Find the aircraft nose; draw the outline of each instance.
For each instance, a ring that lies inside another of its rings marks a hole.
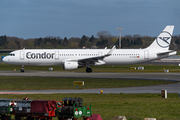
[[[1,56],[1,60],[2,62],[5,56]]]
[[[1,59],[1,61],[5,63],[9,61],[8,60],[6,56],[2,56]]]

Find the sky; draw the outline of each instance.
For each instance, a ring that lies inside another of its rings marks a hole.
[[[33,38],[43,38],[47,36],[59,37],[64,38],[78,37],[80,38],[84,35],[90,37],[93,35],[97,38],[97,32],[102,31],[109,31],[112,35],[117,36],[119,35],[119,31],[116,28],[122,27],[123,29],[121,32],[122,36],[127,35],[131,35],[138,34],[144,36],[146,35],[154,37],[158,36],[163,29],[164,29],[166,25],[175,25],[174,34],[172,35],[180,35],[180,0],[0,0],[0,36],[4,35],[13,37],[12,36],[26,39]]]

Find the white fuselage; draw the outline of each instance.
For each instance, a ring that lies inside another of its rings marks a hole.
[[[64,50],[58,49],[35,49],[37,50],[29,49],[21,49],[23,50],[18,50],[11,52],[12,55],[7,56],[2,60],[6,62],[5,63],[17,65],[36,65],[40,66],[57,65],[63,65],[65,61],[72,60],[76,60],[78,61],[80,59],[88,58],[100,56],[107,54],[110,49],[62,49]],[[153,60],[158,59],[169,56],[169,54],[164,56],[158,56],[154,50],[142,49],[115,49],[111,55],[103,59],[106,65],[116,65],[129,64],[133,64],[145,62]]]
[[[46,66],[49,65],[63,65],[63,69],[66,70],[72,70],[76,69],[80,67],[87,67],[86,72],[92,72],[92,70],[89,66],[98,65],[117,65],[134,64],[141,63],[170,56],[171,55],[175,55],[176,51],[169,50],[169,48],[171,41],[172,35],[174,28],[174,26],[166,26],[165,28],[159,35],[152,43],[150,46],[144,49],[115,49],[115,46],[112,47],[112,49],[27,49],[17,50],[12,52],[7,56],[3,57],[2,59],[5,63],[17,65],[22,65],[22,67],[21,71],[24,72],[24,70],[23,66],[26,65]]]

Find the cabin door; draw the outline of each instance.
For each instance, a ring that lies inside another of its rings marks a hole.
[[[24,52],[25,53],[24,51],[20,51],[20,60],[24,60],[24,54],[25,56]]]
[[[144,59],[149,59],[149,52],[150,51],[146,50],[144,52]]]
[[[55,51],[55,60],[59,60],[59,51]]]

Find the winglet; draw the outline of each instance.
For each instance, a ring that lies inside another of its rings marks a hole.
[[[111,50],[108,52],[106,56],[110,56],[115,48],[115,46],[113,46]]]

